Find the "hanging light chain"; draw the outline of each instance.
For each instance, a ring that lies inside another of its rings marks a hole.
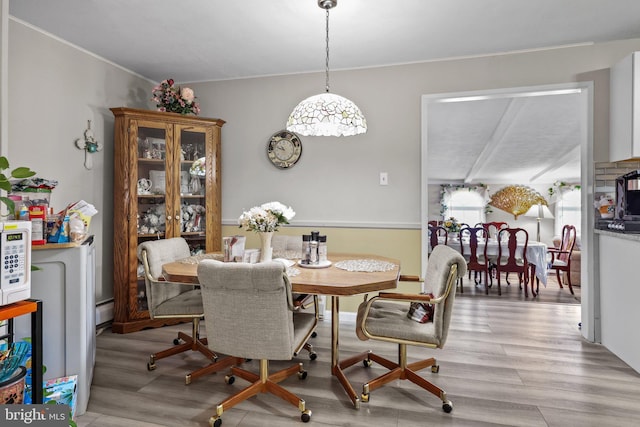
[[[326,81],[326,85],[325,89],[328,94],[329,92],[329,10],[327,7],[326,12],[326,62],[325,71]]]

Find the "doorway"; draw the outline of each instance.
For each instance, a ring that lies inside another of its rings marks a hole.
[[[581,289],[582,335],[590,341],[598,341],[596,318],[598,303],[595,275],[593,221],[593,194],[588,189],[593,185],[593,82],[579,82],[563,84],[429,95],[422,95],[422,136],[421,183],[422,235],[427,236],[427,223],[437,206],[433,192],[434,185],[445,183],[477,183],[493,174],[501,181],[512,180],[515,173],[519,174],[524,184],[548,186],[549,176],[565,173],[562,167],[577,168],[582,209],[581,227],[583,231],[581,238]],[[508,136],[518,121],[528,123],[527,111],[544,111],[528,108],[535,102],[544,98],[550,107],[564,96],[571,96],[574,102],[570,104],[571,116],[576,118],[575,128],[571,135],[577,138],[576,145],[557,150],[547,155],[549,163],[534,169],[528,167],[529,162],[514,160],[519,155],[531,157],[545,136],[545,129],[529,129],[531,138],[528,144],[519,144],[529,150],[523,154],[513,151]],[[485,145],[468,149],[462,144],[469,133],[463,126],[454,127],[452,138],[443,138],[439,141],[432,131],[441,124],[436,120],[443,120],[455,123],[455,118],[442,109],[442,104],[455,104],[460,106],[458,110],[466,111],[473,132],[484,135]],[[491,129],[482,127],[492,115],[500,116]],[[427,260],[428,248],[427,238],[422,238],[422,259]],[[509,153],[511,166],[504,160],[494,160],[495,154]],[[434,164],[446,167],[440,177]],[[455,164],[442,158],[443,153],[449,153]],[[461,172],[458,163],[467,164],[466,172]]]

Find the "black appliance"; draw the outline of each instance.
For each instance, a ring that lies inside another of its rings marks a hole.
[[[635,170],[619,177],[616,180],[616,205],[614,217],[615,220],[632,221],[640,221],[640,170]]]
[[[616,219],[612,220],[602,219],[596,219],[596,228],[611,231],[627,233],[631,233],[635,234],[640,233],[640,221],[636,220],[626,220]]]

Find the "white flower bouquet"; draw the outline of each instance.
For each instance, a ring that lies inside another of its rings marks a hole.
[[[283,224],[289,224],[289,221],[296,215],[291,207],[288,207],[279,202],[270,202],[252,208],[248,211],[243,212],[238,221],[239,227],[249,231],[262,232],[270,232],[277,231],[278,227]]]

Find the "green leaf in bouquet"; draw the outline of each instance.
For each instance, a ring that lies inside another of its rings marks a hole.
[[[31,177],[37,174],[29,168],[27,167],[17,167],[19,168],[15,168],[12,172],[12,177],[15,178],[20,178],[22,179]]]

